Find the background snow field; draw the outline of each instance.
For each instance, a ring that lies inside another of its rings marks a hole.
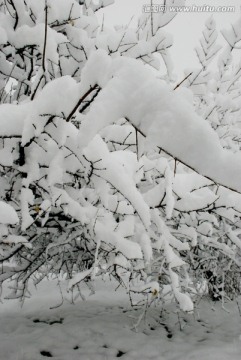
[[[188,315],[183,313],[177,314],[174,308],[170,307],[162,313],[158,307],[149,310],[146,317],[140,325],[137,332],[132,328],[139,314],[139,310],[135,311],[131,309],[128,298],[123,289],[115,292],[116,282],[98,282],[96,287],[98,291],[86,301],[80,301],[75,305],[65,302],[63,306],[53,309],[49,307],[59,305],[61,298],[55,281],[45,281],[40,284],[38,292],[32,289],[32,298],[27,300],[21,309],[15,300],[4,302],[0,307],[0,360],[43,360],[51,357],[56,360],[112,360],[118,358],[130,360],[240,360],[241,348],[241,318],[236,301],[226,305],[228,312],[221,309],[221,303],[211,304],[206,300],[200,302],[194,315]],[[88,296],[89,290],[84,293]]]

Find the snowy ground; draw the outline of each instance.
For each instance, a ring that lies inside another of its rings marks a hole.
[[[26,302],[22,309],[15,301],[8,301],[0,305],[0,360],[43,360],[51,356],[56,360],[109,360],[117,358],[143,360],[149,359],[162,360],[241,360],[241,317],[236,303],[225,305],[230,312],[222,311],[220,303],[212,309],[206,301],[199,303],[199,310],[195,315],[198,321],[194,321],[194,315],[185,315],[178,319],[177,314],[170,310],[161,315],[160,310],[156,308],[150,310],[146,320],[149,326],[141,324],[138,333],[131,329],[134,323],[133,316],[138,318],[138,311],[130,311],[128,300],[122,290],[112,293],[110,284],[98,284],[99,290],[86,301],[78,301],[76,305],[66,303],[61,307],[50,310],[50,307],[59,304],[60,298],[56,285],[53,281],[46,281],[39,286],[38,293],[34,289],[32,298]],[[184,328],[180,332],[180,325]]]

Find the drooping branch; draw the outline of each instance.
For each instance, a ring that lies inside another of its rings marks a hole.
[[[208,176],[204,174],[202,174],[197,170],[193,167],[189,165],[182,160],[172,154],[166,150],[159,146],[156,147],[161,151],[162,151],[175,160],[179,162],[196,173],[202,176],[211,181],[215,184],[222,186],[236,193],[241,194],[241,192],[227,185],[220,183],[222,182],[217,183],[217,181],[211,177]],[[135,125],[133,124],[129,118],[125,117],[126,120],[132,125],[134,129],[144,137],[146,138],[146,134]]]

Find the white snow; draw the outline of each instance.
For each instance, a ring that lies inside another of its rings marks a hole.
[[[194,169],[201,174],[211,178],[216,182],[241,192],[241,170],[240,166],[241,160],[240,154],[223,149],[218,136],[208,123],[196,114],[190,102],[179,92],[174,92],[169,85],[159,80],[141,63],[137,63],[134,59],[122,58],[112,58],[112,66],[109,67],[112,77],[100,93],[84,120],[79,132],[79,145],[82,150],[100,130],[123,117],[127,118],[147,136],[148,147],[158,146],[170,153],[175,157]],[[92,54],[89,61],[94,62],[103,61],[103,49]],[[229,173],[234,174],[230,179]],[[225,167],[226,171],[222,172]]]
[[[116,252],[120,252],[122,254],[128,259],[141,259],[144,257],[143,256],[140,245],[136,243],[135,242],[124,238],[117,232],[113,232],[105,227],[98,221],[97,220],[95,230],[97,239],[106,243],[110,245],[114,246]]]
[[[12,35],[11,32],[8,36],[10,42],[16,46],[16,48],[21,48],[27,45],[38,45],[41,53],[43,52],[43,45],[45,30],[45,25],[42,23],[32,27],[25,25],[19,27]],[[57,49],[58,44],[68,41],[66,37],[59,33],[48,27],[48,36],[46,46],[46,57],[50,60],[56,63],[59,58],[58,54]]]
[[[109,153],[107,146],[100,136],[97,134],[84,150],[84,154],[88,160],[97,165],[95,170],[95,165],[94,167],[93,172],[97,178],[104,179],[111,186],[117,189],[124,198],[129,202],[139,215],[145,227],[148,228],[150,221],[149,207],[148,207],[139,191],[137,189],[133,178],[133,173],[134,169],[131,169],[131,164],[133,164],[133,157],[128,156],[128,152],[122,159],[122,164],[120,161],[118,154]]]
[[[21,227],[23,231],[27,229],[34,221],[33,217],[30,215],[29,206],[34,204],[34,197],[33,193],[30,188],[25,188],[23,187],[21,191],[20,202],[21,200],[21,212],[22,220]]]
[[[24,119],[27,115],[28,111],[28,107],[26,104],[22,105],[2,104],[0,108],[0,114],[1,118],[0,127],[0,133],[3,135],[8,136],[12,136],[16,135],[21,136],[23,129],[23,123]]]
[[[21,236],[14,235],[10,235],[8,236],[1,241],[5,244],[10,244],[8,245],[15,244],[19,244],[19,243],[24,245],[25,246],[29,248],[33,247],[32,246],[25,237]]]
[[[147,311],[136,332],[133,328],[143,310],[132,311],[127,296],[124,291],[119,289],[115,292],[116,282],[101,282],[96,284],[97,291],[93,296],[88,296],[90,291],[84,284],[82,291],[89,301],[77,301],[75,306],[65,301],[61,307],[50,309],[61,303],[61,298],[56,281],[44,281],[40,286],[39,293],[31,286],[32,299],[27,299],[22,309],[16,300],[6,301],[0,305],[0,339],[1,359],[16,360],[42,360],[49,354],[60,360],[113,360],[120,356],[123,360],[224,360],[239,360],[241,349],[241,335],[240,314],[235,301],[225,305],[229,312],[223,310],[220,303],[213,304],[212,309],[207,300],[202,300],[194,314],[175,313],[171,305],[164,311],[154,306]],[[61,287],[66,287],[65,283],[61,282]]]
[[[88,277],[90,277],[90,276],[93,271],[91,268],[90,270],[86,270],[82,272],[78,273],[69,281],[68,288],[70,290],[77,284],[84,280]]]
[[[19,222],[19,220],[18,216],[16,212],[12,206],[2,201],[0,201],[0,224],[15,224]]]
[[[231,62],[230,44],[235,47],[241,40],[240,21],[222,33],[230,45],[219,62],[218,72],[213,75],[205,69],[219,48],[216,44],[217,32],[212,18],[207,21],[200,44],[196,51],[204,71],[195,70],[187,82],[173,87],[173,68],[169,51],[173,38],[162,29],[177,13],[168,11],[141,15],[137,30],[124,26],[111,30],[99,25],[95,14],[100,8],[111,4],[114,0],[13,0],[0,4],[0,85],[1,89],[0,124],[0,296],[3,289],[0,311],[0,356],[5,360],[40,360],[48,356],[60,360],[112,360],[116,358],[149,360],[239,359],[241,349],[241,308],[237,302],[209,304],[205,296],[213,279],[203,279],[209,270],[217,273],[217,280],[230,271],[236,281],[236,266],[240,266],[241,232],[241,180],[240,129],[236,129],[240,112],[240,68]],[[167,5],[184,5],[185,0],[167,0]],[[160,57],[165,65],[167,74],[160,73]],[[26,307],[18,308],[17,298],[22,303],[26,294]],[[32,282],[41,286],[36,294]],[[130,308],[129,299],[134,301],[136,308]],[[220,306],[229,308],[230,313],[224,312]],[[186,89],[189,81],[196,85]]]
[[[185,311],[186,312],[193,312],[194,308],[194,306],[193,302],[189,296],[190,295],[185,294],[180,291],[180,287],[178,275],[171,269],[169,271],[171,279],[174,295],[179,304],[181,310]],[[169,266],[171,267],[171,263]]]

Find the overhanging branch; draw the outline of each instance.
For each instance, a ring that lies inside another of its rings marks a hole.
[[[188,168],[192,170],[198,174],[204,177],[212,182],[217,185],[219,185],[227,189],[235,192],[236,193],[241,194],[241,192],[229,186],[216,181],[215,179],[204,174],[201,174],[198,170],[191,166],[186,163],[182,160],[176,156],[175,156],[166,150],[159,146],[157,146],[157,148],[165,153]],[[146,138],[147,137],[146,134],[135,125],[133,124],[129,118],[125,117],[126,120],[132,125],[134,129],[144,137]]]

